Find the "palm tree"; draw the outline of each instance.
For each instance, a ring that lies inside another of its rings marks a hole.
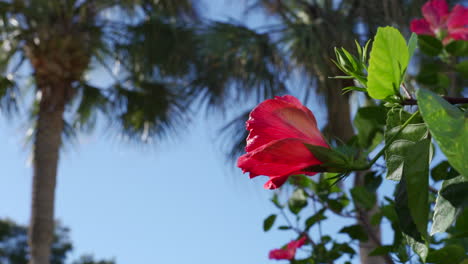
[[[97,109],[101,110],[109,121],[118,126],[122,132],[132,136],[141,135],[145,137],[156,135],[160,136],[172,129],[174,124],[181,120],[184,109],[181,103],[183,90],[175,77],[186,74],[187,67],[174,67],[174,65],[184,65],[182,58],[184,54],[177,54],[182,44],[175,40],[189,35],[183,24],[198,18],[194,7],[189,0],[168,1],[110,0],[96,1],[86,0],[14,0],[0,3],[2,52],[0,65],[3,72],[0,93],[2,110],[15,110],[15,99],[23,89],[18,89],[18,75],[30,71],[33,78],[35,98],[30,112],[34,118],[33,157],[33,176],[32,207],[29,232],[30,264],[50,264],[50,252],[54,227],[54,198],[59,154],[63,133],[73,128],[87,128],[95,121]],[[100,64],[107,70],[117,62],[124,68],[110,87],[94,87],[86,82],[85,74],[92,66]],[[136,53],[137,49],[148,51],[157,45],[163,50],[159,53],[145,53],[154,56],[145,61],[139,60],[142,56]],[[147,43],[145,37],[151,35],[151,40]],[[151,67],[144,63],[152,63]]]
[[[189,0],[162,0],[158,1],[140,0],[14,0],[0,3],[2,52],[0,56],[0,109],[9,114],[18,114],[16,99],[29,93],[31,100],[30,114],[33,120],[33,173],[32,204],[29,230],[30,264],[50,264],[50,251],[53,240],[55,190],[60,149],[64,138],[81,130],[88,131],[97,120],[98,112],[119,133],[146,143],[151,137],[161,138],[176,131],[179,126],[186,124],[189,104],[193,102],[204,102],[211,107],[224,107],[226,100],[239,100],[254,95],[259,100],[284,91],[282,61],[267,34],[260,34],[243,26],[226,23],[201,23],[194,4]],[[112,84],[101,87],[94,86],[87,82],[86,73],[94,67],[103,67],[113,79]],[[19,88],[25,83],[21,76],[31,76],[34,84],[27,89]],[[121,70],[117,74],[113,66],[120,66]]]

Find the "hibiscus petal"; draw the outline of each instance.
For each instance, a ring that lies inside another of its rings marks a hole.
[[[247,141],[246,151],[249,152],[272,141],[285,138],[298,138],[307,139],[310,144],[318,145],[328,147],[319,130],[318,130],[315,118],[311,111],[304,106],[294,96],[285,96],[267,100],[258,105],[251,113],[247,124],[247,128],[250,132]]]
[[[279,177],[272,177],[264,184],[264,188],[267,189],[276,189],[282,186],[287,180],[289,176],[281,176]]]
[[[410,27],[411,31],[419,35],[434,35],[433,31],[432,31],[428,22],[424,19],[415,19],[411,21]]]
[[[464,27],[466,28],[458,28],[449,30],[449,36],[454,39],[457,40],[463,40],[468,41],[468,28]]]
[[[292,248],[296,249],[302,247],[305,243],[307,241],[307,237],[304,236],[302,237],[298,240],[294,240],[290,242],[287,246],[287,248]]]
[[[310,153],[310,152],[303,144],[308,142],[306,140],[289,138],[271,142],[255,150],[240,157],[237,165],[245,172],[250,172],[250,176],[254,177],[258,175],[263,175],[272,177],[287,176],[302,173],[304,169],[311,166],[318,165],[322,163]]]
[[[296,251],[295,249],[274,249],[269,252],[269,259],[274,259],[278,260],[285,259],[289,260],[293,259]]]
[[[451,29],[460,28],[466,28],[468,25],[468,8],[465,7],[459,4],[457,4],[453,9],[449,16],[447,20],[447,25],[450,32]]]
[[[447,23],[449,35],[450,38],[452,38],[456,40],[468,40],[468,8],[465,7],[461,5],[456,5],[450,14]]]
[[[424,17],[429,23],[433,31],[436,31],[443,27],[449,13],[448,6],[447,2],[444,0],[432,0],[424,4],[422,8],[422,12]]]

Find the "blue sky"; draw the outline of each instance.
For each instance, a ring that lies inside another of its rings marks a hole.
[[[115,258],[118,264],[151,263],[177,264],[182,263],[207,264],[276,263],[267,259],[268,251],[290,241],[296,235],[286,231],[262,232],[263,218],[276,211],[269,201],[272,192],[262,188],[265,178],[260,177],[250,180],[224,158],[218,144],[217,131],[225,121],[220,116],[207,119],[201,114],[194,118],[193,123],[176,137],[144,147],[128,144],[106,134],[103,128],[98,126],[97,131],[89,135],[81,135],[76,145],[68,146],[61,156],[56,197],[56,217],[66,226],[71,227],[71,237],[75,247],[71,260],[85,253],[93,253],[99,258]],[[0,217],[8,217],[22,224],[28,224],[30,200],[32,169],[28,162],[30,149],[23,146],[25,132],[22,122],[7,121],[0,118],[0,202]],[[211,18],[225,20],[230,17],[245,21],[250,25],[257,26],[265,22],[264,17],[256,15],[246,21],[242,16],[243,3],[234,1],[212,0],[206,1],[201,11]],[[312,108],[320,121],[324,119],[317,103]],[[330,232],[341,226],[335,222],[327,227]],[[96,83],[102,81],[97,73],[90,75]]]

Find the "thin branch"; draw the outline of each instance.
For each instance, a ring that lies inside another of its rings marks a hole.
[[[443,96],[444,99],[448,102],[452,104],[468,104],[468,98],[464,98],[454,97]],[[417,100],[415,99],[406,99],[401,102],[402,105],[417,105]]]
[[[401,87],[402,89],[406,95],[409,99],[413,99],[412,95],[410,94],[404,83],[401,85]]]

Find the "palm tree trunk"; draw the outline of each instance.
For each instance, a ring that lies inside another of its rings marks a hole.
[[[66,86],[52,86],[46,85],[36,76],[37,85],[42,94],[39,106],[37,125],[33,152],[34,158],[33,167],[34,165],[32,195],[32,210],[29,230],[30,264],[50,264],[50,258],[51,246],[54,236],[54,206],[56,179],[59,156],[59,152],[61,144],[61,134],[64,127],[63,116],[65,105],[65,96]]]

